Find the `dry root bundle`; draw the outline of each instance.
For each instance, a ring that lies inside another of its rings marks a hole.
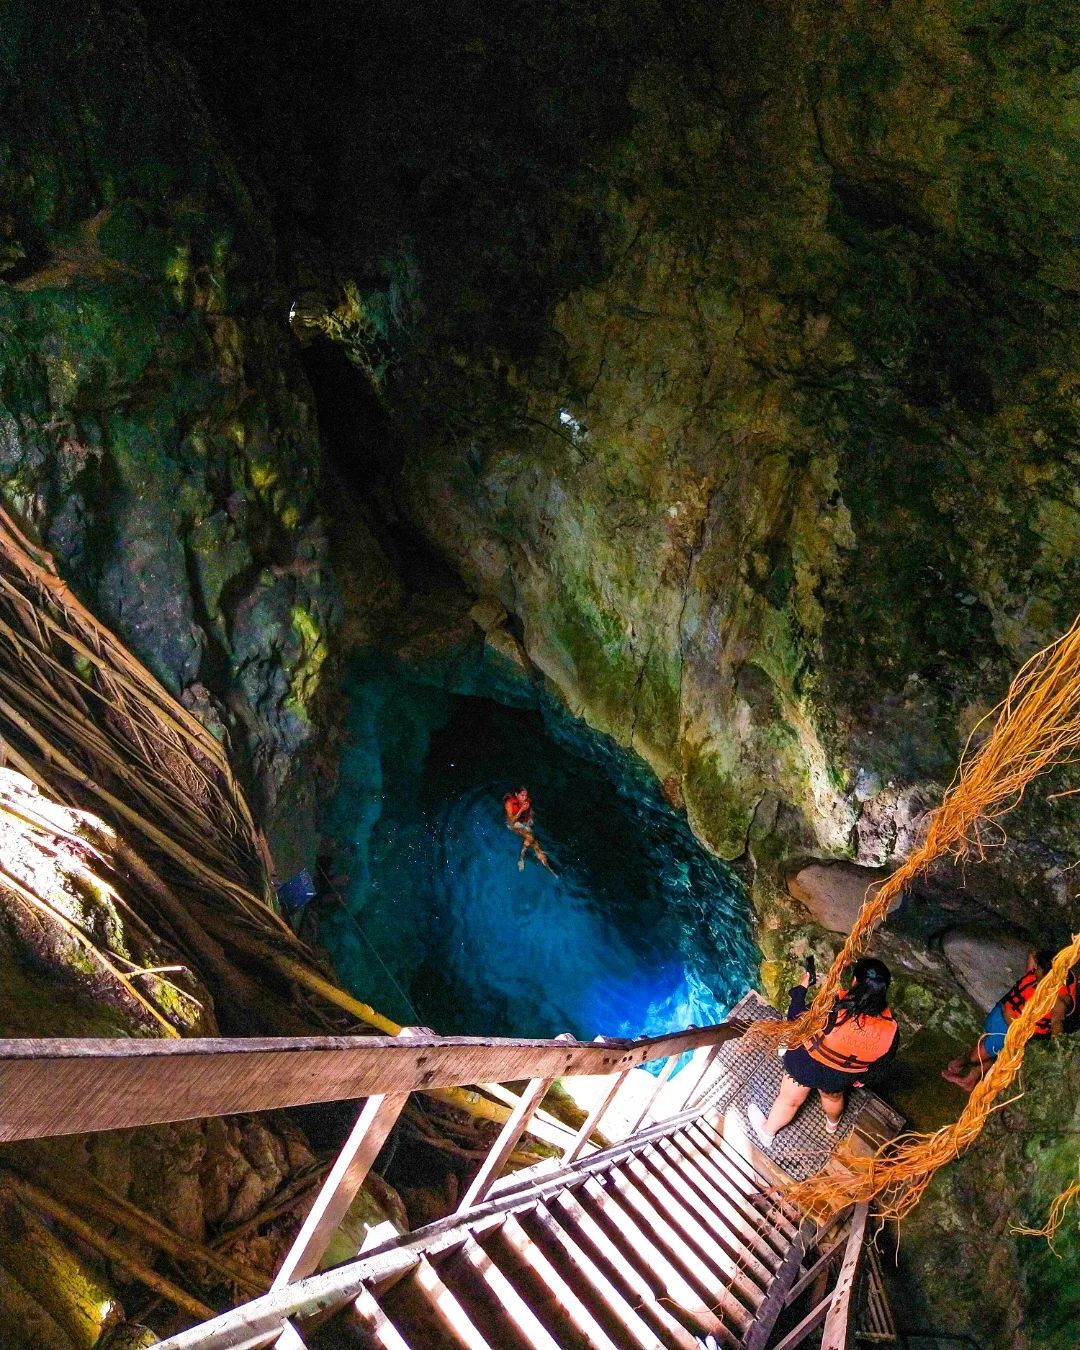
[[[1019,803],[1029,785],[1052,767],[1075,758],[1080,742],[1080,617],[1066,634],[1029,660],[1015,678],[1003,702],[980,725],[995,720],[989,736],[973,754],[966,753],[940,806],[930,813],[923,841],[865,902],[850,933],[825,978],[811,1008],[796,1022],[762,1022],[755,1027],[755,1037],[797,1044],[821,1030],[840,990],[843,973],[867,949],[870,939],[898,898],[932,862],[947,855],[957,859],[973,854],[980,857],[1004,836],[999,821]]]
[[[1040,1019],[1049,1014],[1070,969],[1080,961],[1080,934],[1056,956],[1050,972],[1041,980],[1021,1015],[1009,1026],[1003,1049],[984,1078],[977,1084],[957,1122],[932,1134],[907,1134],[870,1158],[845,1156],[847,1175],[820,1174],[794,1186],[788,1193],[792,1201],[812,1214],[834,1213],[854,1202],[874,1200],[882,1216],[900,1219],[916,1205],[937,1169],[960,1155],[976,1141],[989,1115],[997,1108],[998,1098],[1013,1082],[1021,1068],[1025,1049]],[[1055,1202],[1064,1213],[1063,1196]]]

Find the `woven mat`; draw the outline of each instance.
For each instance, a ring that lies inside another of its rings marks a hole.
[[[780,1087],[783,1070],[778,1054],[742,1038],[721,1046],[717,1059],[718,1066],[703,1099],[728,1115],[736,1114],[751,1141],[793,1180],[802,1180],[819,1172],[840,1141],[850,1135],[862,1107],[875,1097],[865,1089],[851,1089],[848,1094],[838,1134],[831,1136],[825,1132],[825,1118],[817,1091],[813,1091],[790,1125],[777,1133],[772,1146],[765,1150],[745,1119],[747,1106],[754,1101],[766,1115]],[[731,1021],[776,1019],[780,1014],[756,993],[749,993],[728,1013]]]

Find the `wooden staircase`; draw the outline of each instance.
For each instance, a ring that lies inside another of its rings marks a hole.
[[[729,1055],[752,1077],[751,1060],[734,1045],[748,1024],[731,1023],[638,1041],[524,1041],[437,1037],[425,1029],[405,1029],[400,1036],[186,1041],[0,1041],[0,1139],[29,1138],[363,1096],[360,1114],[267,1294],[161,1341],[162,1350],[354,1350],[425,1350],[467,1346],[471,1350],[652,1349],[792,1350],[821,1329],[825,1350],[854,1345],[857,1281],[866,1225],[865,1206],[820,1229],[781,1200],[775,1185],[785,1174],[735,1129]],[[319,1262],[411,1093],[473,1083],[514,1104],[455,1214],[404,1236],[391,1235],[341,1266],[319,1272]],[[552,1081],[588,1074],[594,1093],[587,1117],[576,1131],[537,1114]],[[558,1146],[561,1156],[503,1176],[504,1167],[527,1130]],[[533,1075],[519,1094],[492,1085]],[[656,1077],[638,1071],[650,1058],[667,1061]],[[693,1061],[673,1077],[687,1050]]]
[[[485,1205],[373,1250],[345,1268],[308,1278],[162,1343],[162,1350],[269,1345],[367,1347],[395,1350],[448,1346],[485,1350],[559,1350],[570,1347],[696,1350],[710,1336],[718,1347],[764,1350],[811,1246],[813,1229],[770,1194],[769,1183],[707,1117],[694,1117],[647,1128],[632,1139],[555,1172],[510,1181]]]

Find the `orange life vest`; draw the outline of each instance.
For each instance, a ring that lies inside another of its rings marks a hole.
[[[889,1051],[897,1034],[897,1024],[890,1010],[886,1009],[879,1015],[847,1016],[841,1010],[840,1019],[831,1029],[812,1037],[805,1047],[808,1054],[824,1066],[845,1073],[859,1074],[866,1071]]]
[[[1027,971],[1012,987],[1001,1001],[1009,1010],[1014,1018],[1022,1013],[1026,1004],[1033,996],[1040,978],[1036,971]],[[1059,987],[1058,996],[1067,1002],[1067,1015],[1076,1009],[1077,997],[1077,983],[1075,975],[1070,971],[1065,983]],[[1047,1014],[1036,1023],[1034,1036],[1043,1037],[1050,1035],[1052,1028],[1051,1016]]]

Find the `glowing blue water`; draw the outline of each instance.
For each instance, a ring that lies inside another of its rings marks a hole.
[[[351,990],[399,1021],[424,1023],[443,1033],[548,1036],[567,1030],[580,1037],[653,1033],[719,1021],[754,980],[757,964],[747,897],[734,873],[699,847],[681,815],[665,803],[644,765],[536,696],[527,686],[485,686],[525,707],[446,691],[371,662],[356,671],[350,685],[350,742],[330,825],[350,873],[345,908],[328,913],[322,934]],[[519,842],[504,826],[502,795],[522,783],[530,788],[539,836],[556,872],[554,877],[529,856],[523,872],[517,869]]]

